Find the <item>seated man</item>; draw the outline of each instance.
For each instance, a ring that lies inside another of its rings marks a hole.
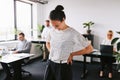
[[[24,33],[19,33],[18,40],[19,38],[19,42],[16,47],[17,48],[11,49],[15,51],[12,53],[30,53],[31,46],[31,42],[28,42],[25,38],[25,37]]]
[[[25,37],[24,33],[19,33],[18,37],[19,41],[19,42],[16,47],[17,48],[12,49],[13,53],[16,53],[14,54],[19,53],[30,53],[31,46],[31,42],[28,42],[25,38]],[[7,75],[6,80],[10,80],[11,76],[12,76],[9,68],[8,64],[4,63],[1,63],[2,66]],[[23,62],[24,62],[24,61],[23,60]],[[11,65],[12,67],[12,64]]]

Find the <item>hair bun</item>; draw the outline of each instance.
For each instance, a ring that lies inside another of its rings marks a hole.
[[[64,10],[64,7],[61,5],[57,5],[55,9],[55,10],[60,11]]]

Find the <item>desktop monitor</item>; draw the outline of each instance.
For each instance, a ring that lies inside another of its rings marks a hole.
[[[100,48],[100,50],[101,54],[106,55],[112,55],[113,53],[113,46],[111,45],[102,45],[101,43]]]

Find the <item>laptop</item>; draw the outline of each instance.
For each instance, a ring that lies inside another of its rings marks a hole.
[[[102,55],[106,55],[111,56],[113,55],[113,46],[111,45],[105,45],[101,44],[100,47],[100,51]]]

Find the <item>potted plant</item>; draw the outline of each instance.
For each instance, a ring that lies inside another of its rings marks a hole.
[[[44,28],[44,25],[42,25],[38,24],[37,28],[38,34],[39,39],[41,36],[41,34]]]
[[[120,62],[120,37],[115,37],[112,41],[111,43],[112,45],[116,44],[117,46],[117,51],[113,53],[116,55],[116,59],[119,64]],[[120,65],[118,65],[118,69],[120,69]],[[116,32],[119,34],[120,34],[120,32]]]
[[[120,40],[119,42],[120,38],[120,37],[116,37],[112,40],[111,44],[113,45],[116,44],[117,46],[117,52],[116,50],[115,54],[116,56],[117,54],[116,59],[120,64]],[[120,32],[116,32],[119,34],[120,34]]]
[[[17,40],[17,38],[18,34],[22,32],[22,31],[15,28],[12,32],[11,30],[11,34],[14,34],[15,36],[15,40]]]
[[[88,22],[83,23],[83,27],[86,28],[87,28],[87,34],[91,34],[91,29],[89,29],[93,26],[91,25],[94,25],[94,22],[90,21]]]
[[[39,32],[42,32],[44,27],[44,25],[42,25],[38,24],[37,29]]]

